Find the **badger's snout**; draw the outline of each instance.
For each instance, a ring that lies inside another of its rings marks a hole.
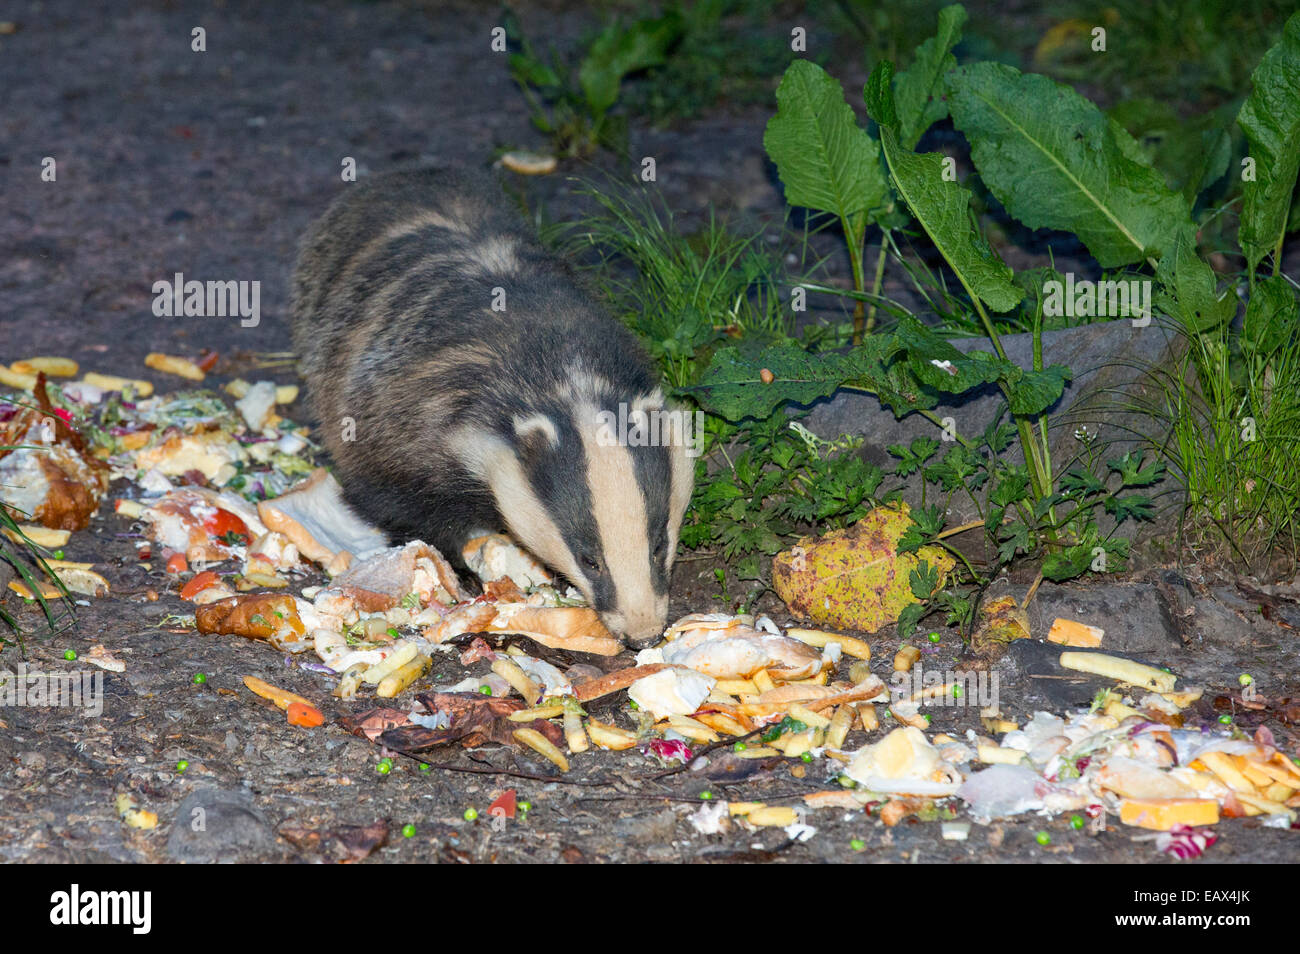
[[[598,613],[606,627],[631,649],[641,650],[658,642],[665,628],[668,608],[668,597],[665,593],[651,605],[627,610],[612,609]]]

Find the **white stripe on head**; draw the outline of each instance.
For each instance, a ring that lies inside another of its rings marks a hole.
[[[592,592],[591,583],[582,571],[559,529],[533,490],[513,449],[499,438],[471,428],[458,432],[450,441],[458,458],[471,472],[491,488],[499,511],[513,537],[546,563],[562,573],[590,599]]]
[[[637,479],[634,460],[627,446],[602,440],[597,406],[585,402],[575,406],[575,425],[581,437],[587,461],[587,478],[594,518],[601,545],[605,570],[613,584],[616,595],[614,620],[629,636],[643,636],[662,622],[652,580],[650,557],[648,515],[642,490]]]

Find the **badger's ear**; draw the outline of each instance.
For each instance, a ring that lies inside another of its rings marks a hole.
[[[527,415],[516,415],[513,419],[515,442],[520,456],[525,459],[532,459],[544,452],[556,449],[560,444],[558,431],[554,422],[549,416],[541,413]]]

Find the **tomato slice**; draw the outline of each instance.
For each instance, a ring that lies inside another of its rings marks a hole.
[[[197,574],[183,586],[180,592],[181,599],[191,600],[205,589],[219,582],[219,576],[213,571],[208,570]]]
[[[233,541],[245,544],[251,542],[251,536],[245,522],[237,515],[225,509],[217,508],[215,512],[205,520],[203,527],[209,534],[224,543],[231,543],[234,538],[228,538],[226,534],[232,534],[243,537],[243,541]]]

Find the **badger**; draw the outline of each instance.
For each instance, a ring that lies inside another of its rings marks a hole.
[[[386,173],[350,186],[309,229],[300,247],[293,284],[292,331],[299,365],[348,504],[396,540],[422,539],[457,561],[467,540],[483,532],[503,531],[580,589],[610,631],[634,648],[644,647],[663,631],[679,531],[692,491],[694,469],[682,413],[667,406],[650,360],[633,334],[594,302],[566,263],[544,250],[484,173],[444,168]],[[634,421],[643,440],[620,439],[613,420]]]

